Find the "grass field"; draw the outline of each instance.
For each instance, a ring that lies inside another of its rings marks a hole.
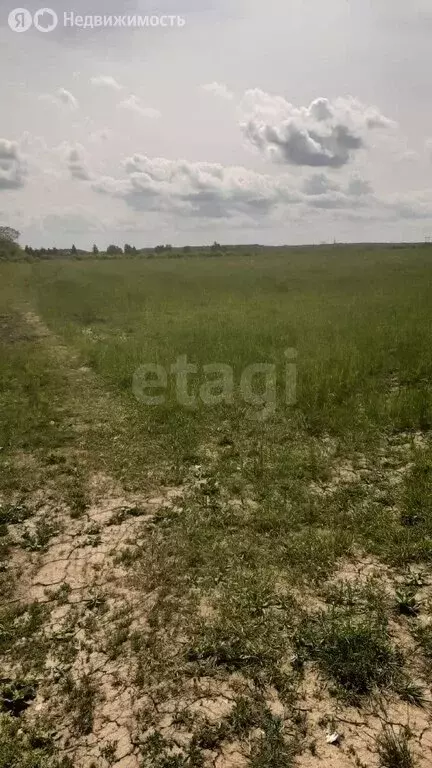
[[[0,506],[1,595],[0,766],[158,768],[282,768],[315,766],[405,768],[429,765],[432,757],[431,683],[432,655],[432,248],[340,247],[280,250],[230,257],[0,264],[1,469]],[[150,405],[135,396],[134,373],[144,365],[157,364],[167,371],[182,356],[198,368],[187,384],[195,404],[182,406],[173,374],[168,373],[162,403]],[[229,365],[235,389],[226,402],[210,405],[195,395],[208,380],[205,365]],[[275,380],[257,376],[247,398],[239,383],[248,365],[273,365]],[[296,350],[296,398],[285,401],[286,350]]]

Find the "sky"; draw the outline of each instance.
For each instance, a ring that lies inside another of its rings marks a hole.
[[[432,236],[432,101],[430,97],[432,0],[200,0],[54,0],[42,14],[40,0],[23,0],[31,26],[18,32],[15,1],[0,0],[0,223],[20,230],[22,245],[90,248],[95,242],[101,249],[112,243],[141,246],[228,243],[287,244],[364,241],[420,241]],[[70,26],[71,13],[75,17],[123,17],[117,26]],[[126,26],[128,16],[155,16],[154,26]]]

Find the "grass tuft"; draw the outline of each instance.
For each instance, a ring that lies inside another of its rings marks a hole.
[[[367,619],[332,612],[307,619],[299,629],[296,639],[297,655],[314,660],[328,679],[336,685],[338,690],[352,699],[371,694],[375,688],[382,689],[393,688],[403,666],[403,658],[400,652],[393,648],[385,626]]]
[[[415,759],[410,747],[410,743],[411,734],[407,728],[401,728],[398,733],[392,728],[386,727],[377,740],[377,749],[379,760],[380,768],[414,768],[415,764]]]

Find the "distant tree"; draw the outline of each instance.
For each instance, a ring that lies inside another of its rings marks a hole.
[[[212,255],[217,256],[219,256],[223,254],[223,249],[221,245],[220,245],[216,240],[210,248],[210,251]]]
[[[71,253],[72,255],[76,255],[77,254],[77,250],[75,244],[73,244],[71,249]]]
[[[5,240],[9,242],[16,242],[21,234],[16,230],[8,226],[0,226],[0,239]]]
[[[96,244],[94,244],[92,250],[92,251],[94,255],[98,255],[99,254],[99,250]]]
[[[123,253],[123,252],[122,248],[116,245],[112,244],[110,244],[107,249],[107,251],[106,251],[108,255],[119,255]]]
[[[170,244],[163,244],[156,246],[154,249],[154,253],[158,254],[161,253],[168,252],[173,250],[173,246]]]
[[[193,251],[192,250],[191,246],[187,245],[185,247],[184,245],[183,252],[185,254],[189,254]]]
[[[22,257],[23,252],[16,241],[18,238],[20,233],[16,230],[10,227],[0,225],[0,260],[13,260]]]
[[[124,246],[124,254],[131,254],[136,253],[136,247],[132,246],[131,245],[126,243]]]

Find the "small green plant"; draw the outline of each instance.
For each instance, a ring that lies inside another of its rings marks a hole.
[[[116,627],[110,636],[106,648],[106,652],[109,659],[114,661],[120,655],[122,648],[129,638],[129,621],[127,625],[120,625]]]
[[[105,759],[110,766],[116,762],[117,740],[109,742],[101,748],[101,757]]]
[[[65,706],[66,710],[72,714],[73,728],[77,735],[87,735],[92,732],[93,724],[94,711],[97,693],[91,677],[87,674],[76,682],[70,673],[66,678],[62,688],[66,698]]]
[[[0,711],[9,712],[15,717],[19,717],[29,706],[31,702],[36,698],[37,686],[33,681],[27,681],[0,679]]]
[[[47,725],[39,722],[32,727],[25,723],[22,718],[17,718],[7,714],[0,714],[0,768],[73,768],[73,761],[68,757],[56,757],[55,743]]]
[[[421,606],[416,597],[416,588],[408,584],[406,584],[398,589],[396,592],[396,610],[401,615],[412,617],[417,616],[420,611]]]
[[[315,661],[324,674],[343,692],[350,698],[354,698],[370,694],[375,687],[382,689],[393,687],[403,665],[403,659],[400,653],[391,646],[385,626],[381,624],[353,616],[334,612],[330,614],[322,614],[305,621],[300,628],[296,638],[297,654]]]
[[[396,693],[400,696],[401,699],[415,706],[422,708],[426,705],[427,701],[424,688],[419,684],[402,674],[400,680],[396,680],[394,688]]]
[[[0,524],[13,525],[22,523],[30,517],[31,517],[32,513],[23,502],[15,504],[4,504],[0,505]]]
[[[250,667],[258,667],[262,665],[265,660],[258,654],[250,651],[242,642],[240,638],[233,638],[224,640],[222,638],[214,643],[204,643],[199,647],[190,649],[187,654],[188,661],[195,662],[208,662],[214,666],[219,667],[224,667],[229,670],[233,670]]]
[[[77,477],[73,485],[69,490],[70,517],[73,519],[79,519],[84,516],[88,508],[88,500],[87,495],[83,487],[81,478]]]
[[[380,768],[414,768],[415,764],[415,760],[409,744],[411,736],[410,731],[406,728],[401,728],[398,733],[392,728],[386,727],[377,740],[377,749],[379,760]]]
[[[146,513],[143,509],[139,507],[123,507],[114,513],[108,522],[108,525],[119,525],[129,518],[134,518],[141,517]]]
[[[65,582],[56,590],[52,590],[49,594],[50,599],[55,600],[60,605],[64,605],[68,603],[69,597],[72,591],[72,589],[69,583]]]
[[[143,758],[142,768],[204,768],[204,759],[195,739],[192,739],[189,746],[180,752],[174,749],[175,743],[166,739],[157,730],[141,743],[140,748],[141,754]]]
[[[257,739],[252,748],[250,763],[251,768],[289,768],[294,765],[294,760],[297,750],[294,741],[288,741],[286,736],[284,735],[282,722],[277,718],[269,717],[266,722],[263,736]]]
[[[42,519],[37,520],[33,533],[28,529],[24,531],[22,538],[22,544],[23,548],[33,551],[42,551],[46,550],[50,541],[59,531],[59,527],[52,521]]]
[[[432,627],[428,624],[423,626],[417,626],[412,630],[415,641],[423,653],[426,666],[429,671],[432,669]]]
[[[32,603],[27,605],[15,606],[0,611],[0,654],[6,654],[15,662],[19,662],[23,673],[29,674],[30,670],[34,672],[43,668],[45,659],[49,649],[49,644],[44,633],[44,626],[47,615],[47,607],[39,603]]]

